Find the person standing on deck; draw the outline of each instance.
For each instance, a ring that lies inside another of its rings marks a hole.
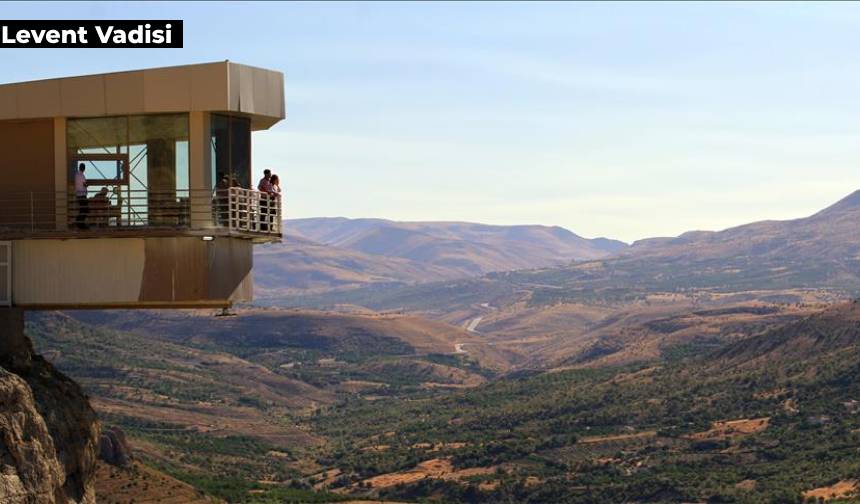
[[[268,217],[270,205],[269,199],[272,193],[271,170],[265,168],[264,172],[264,176],[259,182],[257,188],[259,192],[264,193],[260,196],[259,203],[259,229],[264,231],[268,230]]]
[[[75,173],[74,181],[75,193],[78,209],[78,214],[76,220],[76,225],[78,229],[87,229],[86,219],[89,212],[89,202],[87,196],[87,182],[85,174],[85,163],[79,163],[78,169]]]
[[[270,194],[272,191],[271,174],[271,170],[265,168],[264,172],[264,176],[259,182],[257,187],[258,191],[263,193]]]

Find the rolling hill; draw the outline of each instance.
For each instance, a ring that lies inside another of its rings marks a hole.
[[[607,258],[581,261],[561,267],[490,273],[481,277],[388,288],[364,288],[342,292],[276,299],[273,303],[314,307],[330,307],[340,304],[357,305],[376,310],[401,310],[459,325],[477,324],[472,328],[497,347],[525,355],[523,363],[531,367],[614,364],[659,356],[673,345],[712,345],[715,338],[726,343],[730,326],[747,335],[765,323],[799,317],[813,309],[855,295],[860,281],[860,191],[811,216],[787,221],[763,221],[715,232],[693,231],[677,237],[644,240]],[[729,310],[717,316],[713,310]]]
[[[608,256],[625,248],[626,244],[618,241],[601,238],[591,240],[583,238],[563,228],[531,225],[513,226],[498,226],[461,222],[401,222],[379,219],[311,218],[284,221],[285,232],[319,243],[362,253],[407,259],[444,268],[464,276],[472,276],[494,271],[503,271],[563,264],[573,260],[592,259]]]
[[[254,269],[255,295],[261,299],[294,294],[310,294],[353,289],[366,286],[389,287],[458,278],[463,275],[454,269],[402,258],[370,254],[318,243],[294,236],[285,236],[282,243],[257,245],[254,251]]]
[[[824,288],[854,293],[860,283],[860,194],[855,192],[830,207],[808,217],[784,221],[762,221],[715,232],[689,232],[672,239],[649,240],[643,243],[637,243],[614,257],[603,260],[577,263],[568,267],[510,274],[505,278],[518,283],[547,284],[548,288],[535,290],[534,302],[553,302],[585,295],[611,295],[618,292],[676,291],[683,289],[705,289],[725,292],[734,291],[801,288]]]
[[[644,240],[607,258],[581,261],[561,267],[490,273],[480,278],[433,283],[387,290],[367,289],[294,301],[305,306],[324,306],[339,302],[360,304],[375,309],[392,309],[400,307],[417,311],[451,312],[462,309],[464,304],[488,302],[499,304],[523,302],[533,306],[548,306],[560,303],[600,302],[638,299],[655,292],[673,293],[700,290],[712,292],[735,292],[794,289],[827,289],[846,294],[857,293],[860,282],[860,190],[812,216],[786,221],[762,221],[715,232],[694,231],[677,237]],[[452,289],[459,294],[455,297],[449,296]]]

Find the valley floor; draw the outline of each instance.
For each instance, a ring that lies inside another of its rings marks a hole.
[[[652,295],[632,301],[549,305],[539,309],[528,304],[476,303],[473,313],[452,314],[448,324],[407,315],[335,314],[302,310],[240,310],[237,317],[222,320],[205,313],[119,313],[44,314],[29,321],[28,331],[48,358],[86,387],[104,423],[122,428],[130,438],[138,459],[132,471],[100,467],[99,486],[103,502],[316,502],[360,500],[470,502],[796,502],[805,497],[851,496],[859,466],[854,455],[860,451],[860,360],[860,307],[837,303],[828,292],[795,291],[767,301],[775,293]]]

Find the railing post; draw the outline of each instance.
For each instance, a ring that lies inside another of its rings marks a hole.
[[[276,227],[276,234],[281,234],[282,218],[282,214],[283,194],[281,197],[277,198],[277,204]]]
[[[228,231],[232,231],[234,226],[234,219],[236,216],[234,212],[236,193],[234,188],[228,188],[227,209],[227,217]]]

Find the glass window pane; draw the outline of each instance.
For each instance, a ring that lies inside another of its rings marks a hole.
[[[146,207],[149,225],[158,225],[173,226],[187,224],[188,198],[188,116],[184,114],[132,116],[129,119],[129,135],[134,151],[138,153],[133,172],[137,174],[136,182],[146,187]],[[143,202],[138,198],[137,204],[142,206]]]
[[[230,177],[229,130],[229,118],[221,115],[212,114],[210,122],[210,142],[211,168],[213,187],[217,186],[219,182]],[[225,181],[223,185],[230,186],[229,182]]]
[[[211,170],[213,186],[217,186],[219,182],[226,178],[222,185],[249,188],[255,187],[251,179],[251,165],[250,154],[251,150],[250,133],[250,120],[246,118],[212,114],[210,122],[210,142]]]
[[[67,148],[74,153],[109,154],[120,153],[119,151],[127,152],[128,138],[128,117],[106,117],[102,118],[73,119],[67,120]]]
[[[120,218],[112,218],[107,225],[126,226],[157,225],[180,226],[189,224],[189,122],[188,113],[99,118],[73,119],[67,120],[67,141],[70,161],[81,160],[87,165],[87,180],[103,179],[101,183],[89,187],[89,197],[93,198],[103,185],[108,186],[111,208]],[[70,162],[69,183],[71,187],[76,167]],[[121,157],[122,163],[114,160]]]
[[[250,120],[246,118],[236,117],[232,117],[230,124],[230,151],[231,167],[234,175],[240,186],[244,188],[252,188],[251,176],[250,149]]]

